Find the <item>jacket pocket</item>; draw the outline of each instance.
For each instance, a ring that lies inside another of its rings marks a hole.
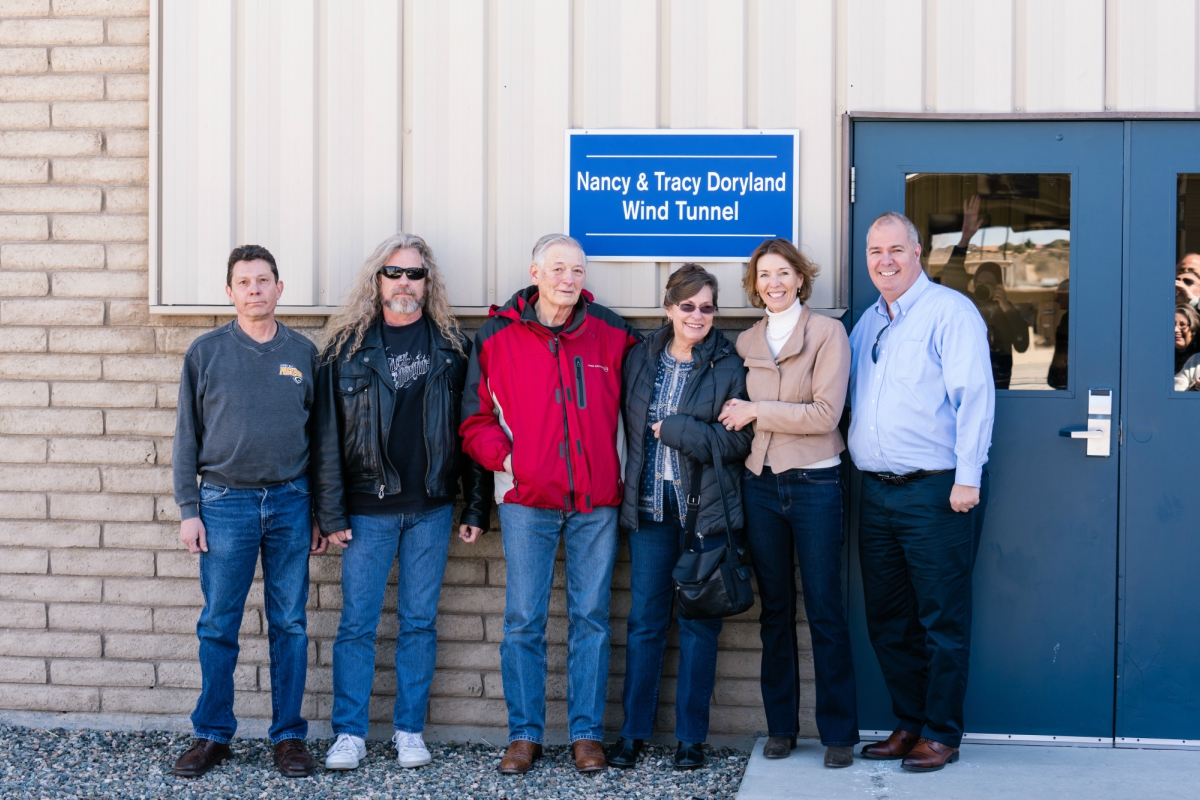
[[[370,375],[343,375],[338,377],[335,389],[336,399],[343,430],[341,447],[347,476],[377,478],[380,472],[374,454],[375,444],[378,438],[376,431],[375,410],[372,405],[370,387],[371,379]]]

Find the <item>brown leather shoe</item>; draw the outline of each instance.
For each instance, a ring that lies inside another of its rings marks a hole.
[[[893,760],[903,758],[915,747],[920,738],[918,735],[904,730],[896,729],[885,741],[865,745],[860,752],[862,756],[869,759],[882,760]]]
[[[575,766],[578,772],[583,773],[594,772],[606,769],[608,765],[601,743],[590,739],[581,739],[572,744]]]
[[[302,739],[287,739],[281,741],[274,746],[274,763],[281,774],[286,777],[308,777],[314,772],[315,768],[314,762]]]
[[[173,767],[174,775],[181,777],[194,778],[202,776],[211,769],[226,760],[230,755],[230,749],[228,745],[203,738],[197,738],[189,749],[178,758]]]
[[[499,765],[499,772],[503,774],[524,774],[532,768],[533,762],[542,756],[543,751],[541,745],[527,740],[514,740],[509,745]]]
[[[948,763],[953,763],[959,759],[959,749],[948,746],[927,738],[920,738],[917,744],[902,761],[902,768],[909,771],[922,772],[929,772],[941,770]]]

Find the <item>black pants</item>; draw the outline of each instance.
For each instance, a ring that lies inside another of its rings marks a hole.
[[[985,470],[980,487],[980,503],[968,513],[953,512],[948,501],[955,477],[952,471],[900,486],[890,486],[864,474],[861,495],[859,542],[868,631],[883,673],[901,729],[958,748],[963,734],[963,704],[967,686],[972,610],[972,572],[980,540],[988,494],[989,477]]]

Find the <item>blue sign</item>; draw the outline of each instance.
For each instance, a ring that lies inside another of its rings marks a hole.
[[[795,241],[798,230],[798,196],[797,189],[798,131],[689,131],[567,130],[568,171],[566,193],[567,232],[582,243],[589,259],[632,261],[745,261],[764,239],[782,237]]]

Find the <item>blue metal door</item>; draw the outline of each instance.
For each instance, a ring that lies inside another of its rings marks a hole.
[[[1126,277],[1124,397],[1126,441],[1122,459],[1121,562],[1116,744],[1145,744],[1145,739],[1172,740],[1173,745],[1200,741],[1200,618],[1194,594],[1200,567],[1200,520],[1196,499],[1199,491],[1193,459],[1200,450],[1200,394],[1186,378],[1176,391],[1169,324],[1175,302],[1176,262],[1186,261],[1180,277],[1180,299],[1187,306],[1195,275],[1187,255],[1200,252],[1200,128],[1196,122],[1139,121],[1129,123]]]
[[[1061,437],[1059,431],[1089,428],[1089,390],[1116,390],[1120,387],[1124,122],[1029,122],[862,121],[853,130],[854,197],[852,231],[851,322],[855,322],[878,296],[865,269],[865,235],[872,220],[885,210],[904,210],[919,223],[932,277],[978,296],[980,307],[994,310],[996,286],[1006,293],[1009,319],[1024,319],[1025,339],[1014,321],[1006,356],[992,355],[997,379],[1008,368],[1012,388],[998,388],[993,443],[990,453],[991,496],[975,572],[974,621],[966,726],[969,734],[1075,737],[1112,741],[1117,590],[1119,449],[1114,421],[1108,457],[1086,455],[1093,441]],[[849,589],[862,728],[890,732],[896,720],[866,630],[852,514]],[[970,240],[965,257],[949,247],[960,230]],[[1119,419],[1121,395],[1110,393],[1112,420]],[[977,221],[979,232],[969,237],[968,215]],[[1152,441],[1165,448],[1173,432]]]

